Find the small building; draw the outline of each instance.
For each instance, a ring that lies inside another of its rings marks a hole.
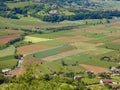
[[[120,68],[112,67],[111,66],[111,71],[118,72],[120,73]]]
[[[74,76],[74,80],[78,80],[84,77],[80,76]]]
[[[115,67],[111,67],[111,71],[114,71],[118,68]]]
[[[8,68],[4,69],[2,69],[2,73],[6,73],[12,70]]]
[[[112,74],[111,76],[120,76],[120,74],[118,73],[114,73],[116,74]]]
[[[104,80],[100,80],[100,84],[108,83],[112,83],[112,80],[108,79],[102,79]]]

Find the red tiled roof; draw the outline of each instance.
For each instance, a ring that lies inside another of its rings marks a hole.
[[[108,79],[101,80],[105,83],[112,83],[112,80]]]

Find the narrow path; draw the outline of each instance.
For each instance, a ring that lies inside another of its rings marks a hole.
[[[12,74],[14,77],[14,75],[18,76],[22,74],[24,71],[24,67],[23,69],[22,64],[24,60],[22,57],[22,59],[18,60],[18,62],[15,68],[8,73]]]

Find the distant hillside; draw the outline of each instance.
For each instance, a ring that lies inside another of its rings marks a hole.
[[[59,22],[65,20],[75,20],[92,19],[103,19],[101,18],[111,19],[113,17],[119,17],[120,15],[119,6],[120,8],[120,3],[119,1],[105,0],[104,1],[102,0],[96,1],[98,0],[7,0],[3,1],[3,0],[0,3],[0,16],[10,18],[17,19],[21,18],[18,16],[22,15],[26,17],[29,16],[30,16],[41,19],[41,20],[49,22]]]

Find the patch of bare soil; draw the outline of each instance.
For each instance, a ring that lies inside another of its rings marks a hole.
[[[114,40],[113,42],[120,43],[120,39],[116,39],[118,40]]]
[[[110,71],[104,68],[97,66],[88,65],[84,64],[81,64],[79,65],[89,71],[92,71],[97,74],[97,73],[101,73],[106,72],[104,73],[109,73]]]
[[[48,46],[37,44],[31,44],[33,45],[28,45],[20,47],[17,49],[17,53],[20,54],[27,54],[32,53],[37,51],[47,49],[51,47],[49,46]]]

